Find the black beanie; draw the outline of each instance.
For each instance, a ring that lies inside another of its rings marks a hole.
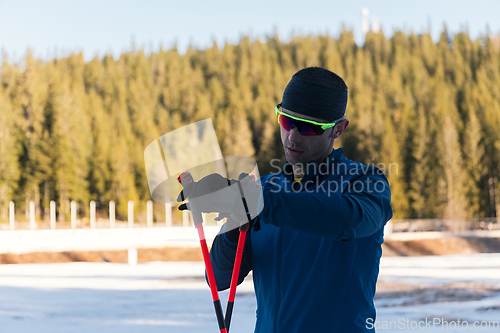
[[[344,117],[346,109],[348,97],[348,93],[347,89],[341,89],[335,88],[314,82],[295,76],[293,76],[284,91],[282,101],[282,107],[288,110],[298,113],[330,122],[338,121]]]

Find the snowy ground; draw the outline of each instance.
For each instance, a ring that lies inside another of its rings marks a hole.
[[[29,332],[49,333],[128,332],[218,332],[209,290],[204,281],[202,263],[172,262],[157,262],[132,266],[123,264],[91,263],[0,265],[0,333]],[[500,254],[479,254],[475,255],[416,257],[392,257],[382,258],[379,287],[375,302],[377,309],[377,332],[500,332]],[[235,333],[253,332],[256,305],[251,278],[247,279],[238,289],[231,329]],[[221,298],[224,305],[227,299],[227,292],[222,292]],[[436,320],[445,320],[449,322],[448,329]],[[480,327],[474,329],[475,320]]]

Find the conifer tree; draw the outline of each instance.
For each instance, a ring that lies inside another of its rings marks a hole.
[[[452,218],[496,216],[499,204],[500,151],[500,53],[498,38],[487,35],[472,40],[467,30],[451,35],[445,27],[436,43],[429,33],[416,34],[395,31],[389,39],[383,32],[367,32],[364,45],[356,45],[352,31],[343,28],[338,37],[303,35],[284,41],[275,33],[261,40],[243,36],[238,43],[213,44],[205,49],[190,48],[182,55],[175,46],[147,54],[141,49],[126,50],[117,60],[110,55],[85,61],[81,52],[43,62],[28,52],[20,64],[14,64],[3,54],[0,75],[0,185],[0,207],[13,198],[23,211],[25,202],[35,199],[39,218],[47,214],[49,200],[57,200],[60,219],[68,218],[70,200],[81,201],[84,215],[90,199],[97,200],[100,207],[107,207],[110,200],[117,201],[118,219],[126,219],[128,199],[136,202],[138,217],[150,196],[144,169],[143,152],[146,146],[161,135],[199,120],[211,117],[224,155],[243,155],[256,158],[262,174],[275,171],[285,160],[274,108],[281,100],[284,87],[296,71],[306,66],[323,66],[340,75],[348,85],[349,100],[346,116],[351,122],[346,133],[335,142],[336,148],[343,147],[346,157],[361,162],[397,166],[398,173],[387,169],[392,192],[395,218],[448,217]]]

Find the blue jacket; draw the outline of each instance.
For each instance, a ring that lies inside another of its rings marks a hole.
[[[378,168],[366,166],[343,157],[343,149],[336,149],[321,166],[314,162],[309,164],[304,177],[292,190],[293,176],[290,164],[286,163],[279,173],[262,177],[264,207],[247,239],[243,256],[239,282],[252,270],[257,303],[257,317],[255,331],[259,333],[328,332],[354,333],[359,332],[374,332],[367,327],[369,317],[375,322],[374,297],[383,240],[383,226],[392,217],[391,196],[388,181]],[[236,246],[221,233],[214,241],[211,251],[211,257],[219,290],[227,289],[230,284]]]

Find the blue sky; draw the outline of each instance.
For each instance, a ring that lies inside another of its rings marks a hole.
[[[306,1],[264,1],[260,0],[246,1],[168,1],[150,0],[134,1],[100,0],[74,1],[70,0],[16,1],[0,1],[0,47],[11,57],[18,59],[24,55],[28,47],[33,50],[36,56],[44,58],[64,55],[72,51],[82,50],[87,60],[97,55],[101,56],[109,52],[116,56],[131,47],[133,39],[138,47],[157,50],[161,44],[167,49],[176,43],[182,52],[190,44],[201,48],[212,45],[214,39],[220,45],[226,41],[236,43],[241,35],[249,35],[255,38],[262,38],[276,30],[282,39],[287,40],[293,34],[322,34],[327,33],[337,36],[343,24],[354,31],[358,44],[363,42],[361,27],[361,8],[369,8],[370,16],[378,18],[386,35],[390,36],[395,29],[419,33],[430,30],[434,38],[438,37],[445,21],[450,32],[457,32],[467,26],[473,38],[485,33],[487,24],[492,34],[500,34],[500,21],[497,16],[500,11],[500,1],[429,0],[413,1],[361,1],[357,0],[335,1],[310,0]]]

